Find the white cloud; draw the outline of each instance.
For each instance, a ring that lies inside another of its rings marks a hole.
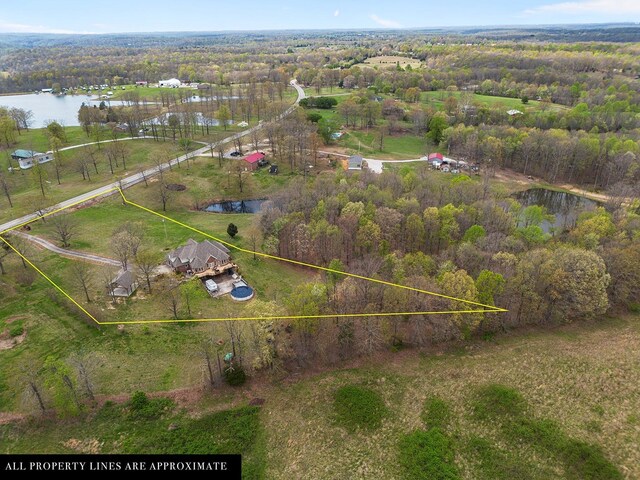
[[[83,31],[77,31],[65,29],[61,29],[53,28],[41,25],[33,25],[14,23],[10,23],[0,22],[0,32],[7,33],[40,33],[63,34],[91,34],[95,32]]]
[[[335,11],[333,15],[334,17],[338,17],[340,14],[340,10],[338,9],[336,10]]]
[[[602,13],[611,15],[622,14],[640,14],[640,1],[636,0],[583,0],[579,1],[564,2],[542,5],[524,11],[525,14],[532,15],[543,13],[562,13],[573,14],[596,13]]]
[[[386,28],[401,28],[402,26],[399,22],[392,20],[381,18],[375,14],[370,14],[370,18],[379,25]]]

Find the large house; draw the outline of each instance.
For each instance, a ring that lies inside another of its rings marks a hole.
[[[228,248],[218,242],[207,240],[199,243],[190,238],[185,245],[174,250],[167,255],[167,264],[172,267],[175,271],[189,275],[195,275],[199,277],[221,274],[237,266],[232,263]]]
[[[33,167],[36,161],[40,164],[48,162],[53,160],[53,155],[51,152],[45,153],[40,153],[35,151],[19,149],[14,151],[11,155],[12,159],[17,161],[21,169],[28,169]]]
[[[161,80],[158,82],[158,86],[161,87],[176,88],[180,87],[181,83],[180,79],[172,78],[171,79],[165,80]]]

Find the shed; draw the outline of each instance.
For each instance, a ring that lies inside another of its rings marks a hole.
[[[348,170],[362,170],[363,166],[363,158],[358,155],[354,155],[348,158]]]
[[[439,153],[440,152],[436,152],[428,155],[428,159],[429,161],[438,160],[441,162],[445,159],[444,158],[443,154]]]
[[[249,165],[249,169],[253,170],[257,169],[259,165],[259,162],[265,158],[265,154],[261,152],[256,152],[254,153],[249,155],[244,158],[244,159]]]

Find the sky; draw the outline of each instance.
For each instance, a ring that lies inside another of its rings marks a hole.
[[[455,26],[522,25],[580,23],[640,22],[640,0],[448,0],[324,0],[320,1],[266,0],[82,0],[0,0],[0,32],[67,33],[107,33],[140,32],[309,29],[395,28],[409,28]]]

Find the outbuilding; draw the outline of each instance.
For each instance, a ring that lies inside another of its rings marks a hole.
[[[33,167],[36,162],[40,164],[49,162],[53,160],[53,154],[50,152],[44,153],[40,153],[35,151],[29,150],[19,149],[14,151],[11,155],[12,159],[17,161],[21,169],[29,169]]]

